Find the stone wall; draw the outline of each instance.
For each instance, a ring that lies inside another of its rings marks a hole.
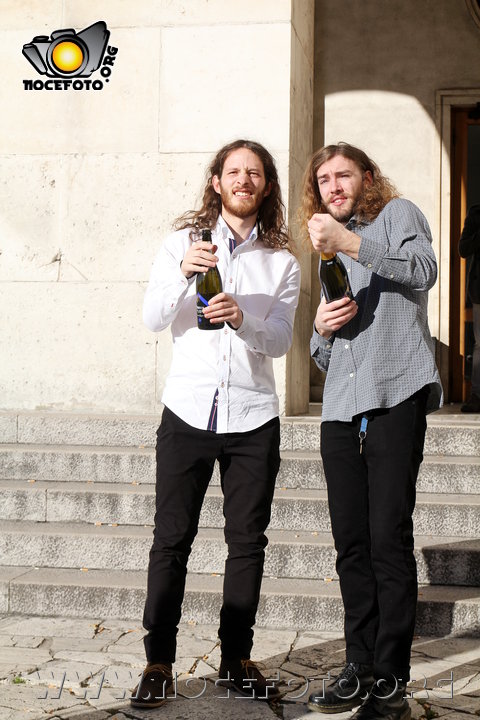
[[[2,68],[0,132],[0,299],[2,310],[2,357],[0,373],[0,409],[156,413],[170,359],[170,332],[154,335],[141,326],[141,304],[152,261],[175,216],[194,206],[201,192],[206,164],[221,145],[240,136],[262,141],[276,158],[286,203],[292,213],[297,181],[312,145],[313,0],[246,0],[242,4],[213,0],[70,1],[6,0],[0,4],[0,64]],[[22,55],[23,44],[61,28],[83,29],[102,19],[110,31],[109,45],[118,49],[104,89],[27,90],[23,80],[45,81]],[[297,323],[295,357],[274,361],[282,412],[305,409],[309,392],[306,384],[309,282],[301,291],[306,320]]]

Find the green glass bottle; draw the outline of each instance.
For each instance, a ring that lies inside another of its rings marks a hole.
[[[217,266],[209,268],[206,273],[198,273],[196,277],[196,288],[197,298],[196,302],[197,312],[197,325],[200,330],[216,330],[224,327],[224,322],[217,323],[213,323],[206,319],[203,313],[203,309],[208,305],[209,300],[222,291],[222,283],[220,274]],[[212,243],[211,230],[207,229],[202,229],[202,241],[208,242]]]
[[[320,278],[323,293],[327,303],[341,298],[346,296],[352,299],[353,295],[346,269],[343,263],[336,254],[331,254],[321,253]]]

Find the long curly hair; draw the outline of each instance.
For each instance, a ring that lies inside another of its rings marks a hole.
[[[271,191],[263,200],[258,213],[257,220],[259,227],[259,236],[267,247],[292,250],[290,237],[285,222],[285,209],[282,199],[278,175],[273,157],[262,145],[253,141],[243,139],[239,139],[228,144],[220,149],[211,163],[207,171],[201,209],[188,211],[175,220],[173,226],[176,230],[192,228],[193,233],[197,230],[214,228],[222,209],[222,204],[220,196],[213,188],[212,180],[213,176],[221,177],[225,161],[229,154],[238,149],[245,148],[250,150],[258,156],[263,165],[267,185],[271,185]]]
[[[373,179],[372,185],[365,184],[362,194],[355,208],[355,215],[360,222],[372,222],[389,201],[399,196],[398,191],[388,178],[383,175],[376,163],[367,156],[361,149],[344,142],[324,147],[314,153],[306,169],[303,180],[302,200],[297,215],[298,222],[302,239],[308,248],[312,249],[308,233],[307,224],[314,213],[327,212],[322,202],[317,179],[317,172],[324,163],[339,155],[353,161],[359,168],[363,174],[369,170]]]

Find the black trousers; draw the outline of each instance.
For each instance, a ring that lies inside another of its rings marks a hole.
[[[219,462],[224,501],[223,508],[225,520],[224,535],[228,546],[219,632],[222,654],[227,659],[249,658],[253,642],[253,632],[263,572],[264,552],[267,542],[265,531],[269,523],[276,476],[280,465],[279,443],[280,435],[279,418],[274,418],[253,432],[220,434],[193,428],[165,407],[157,436],[156,457],[157,461],[156,504],[154,539],[149,558],[147,595],[143,623],[147,633],[144,639],[147,660],[151,663],[175,660],[177,627],[181,617],[188,558],[197,532],[200,512],[216,458]]]
[[[422,460],[426,427],[425,404],[429,389],[425,388],[392,409],[373,411],[370,415],[362,455],[359,451],[359,433],[361,416],[357,416],[350,422],[323,422],[321,428],[322,457],[327,483],[330,514],[337,556],[337,566],[345,612],[346,661],[373,665],[375,677],[388,679],[392,674],[406,682],[409,678],[411,645],[414,631],[417,599],[417,573],[413,551],[414,547],[412,514],[415,504],[417,475]]]

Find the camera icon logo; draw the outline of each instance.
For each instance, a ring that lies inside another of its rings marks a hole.
[[[60,29],[52,32],[50,37],[42,35],[34,37],[31,42],[24,45],[22,52],[39,74],[60,78],[88,77],[101,66],[110,34],[105,22],[99,21],[78,33],[71,29]]]

